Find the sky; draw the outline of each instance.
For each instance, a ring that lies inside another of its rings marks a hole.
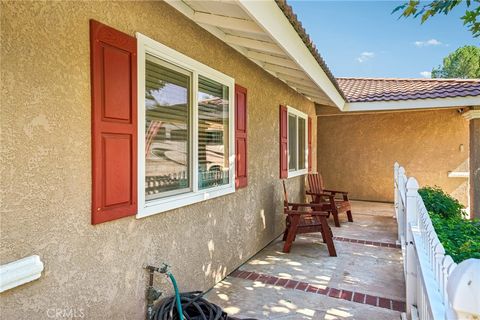
[[[439,66],[448,54],[465,45],[480,45],[480,38],[474,38],[465,26],[460,18],[465,12],[465,3],[456,8],[448,15],[438,15],[421,24],[419,18],[399,18],[399,13],[391,14],[392,10],[404,2],[400,1],[360,1],[290,0],[288,1],[330,69],[336,77],[362,77],[429,78],[432,68]]]

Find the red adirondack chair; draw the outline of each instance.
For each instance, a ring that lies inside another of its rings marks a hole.
[[[305,194],[312,196],[312,203],[323,204],[322,210],[332,213],[336,227],[340,227],[339,216],[338,218],[339,213],[345,212],[347,216],[349,222],[353,222],[352,214],[351,209],[351,205],[348,196],[348,192],[342,191],[325,189],[323,181],[321,174],[317,173],[309,173],[307,177],[308,181],[308,189]],[[343,195],[342,199],[335,198],[338,195]]]
[[[330,256],[337,256],[334,244],[332,231],[327,220],[329,213],[321,210],[322,204],[306,203],[289,203],[284,180],[283,182],[282,180],[284,192],[284,212],[286,215],[286,227],[283,238],[284,244],[283,252],[288,253],[297,234],[321,232],[324,243],[326,243]]]

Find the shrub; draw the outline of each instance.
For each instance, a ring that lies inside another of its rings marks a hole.
[[[458,200],[445,193],[443,190],[438,187],[422,187],[418,191],[424,202],[426,208],[428,212],[433,212],[439,214],[445,218],[457,217],[461,218],[464,215],[462,210],[464,207]]]
[[[454,261],[458,263],[469,258],[480,258],[480,220],[472,221],[461,218],[448,218],[446,219],[442,216],[433,212],[429,212],[433,225],[441,243],[444,246],[446,253],[450,255]]]
[[[463,219],[463,214],[462,210],[464,207],[456,200],[437,187],[425,187],[418,190],[422,198],[431,218],[433,225],[441,243],[444,247],[447,254],[451,256],[454,261],[458,263],[469,258],[480,258],[480,220],[467,220]]]

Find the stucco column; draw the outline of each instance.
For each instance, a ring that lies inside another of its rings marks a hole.
[[[480,107],[473,107],[463,115],[469,122],[470,133],[469,134],[469,145],[470,153],[469,157],[470,177],[469,181],[470,187],[470,218],[480,218]]]

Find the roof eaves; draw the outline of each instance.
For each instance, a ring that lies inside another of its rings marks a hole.
[[[307,48],[325,73],[336,89],[345,101],[348,102],[348,100],[346,96],[341,89],[336,79],[331,72],[323,59],[319,53],[315,45],[297,17],[297,16],[293,11],[292,6],[288,5],[286,0],[275,0],[275,1],[290,23],[300,37]]]

